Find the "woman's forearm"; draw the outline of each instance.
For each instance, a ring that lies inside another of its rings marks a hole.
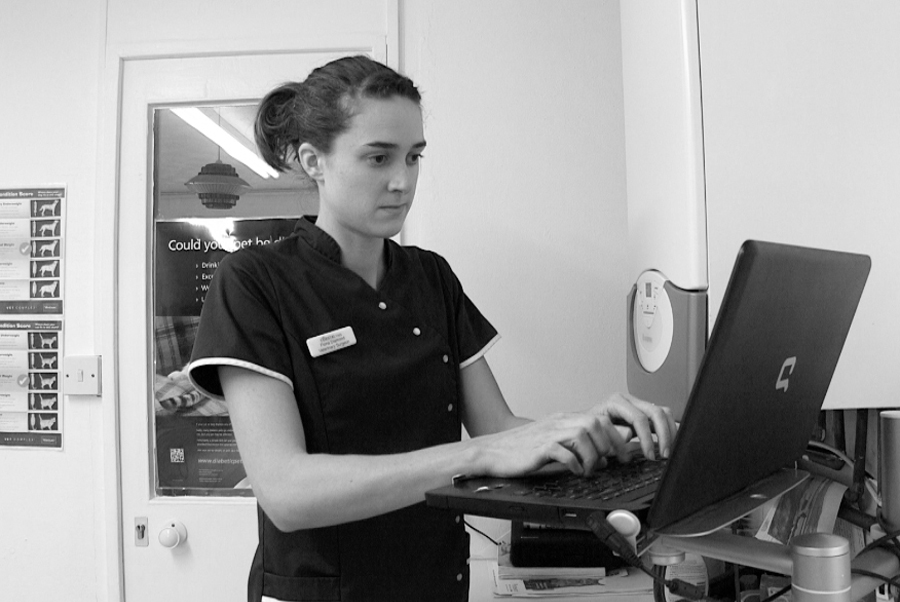
[[[400,454],[370,455],[297,454],[280,470],[281,478],[269,479],[270,486],[256,493],[261,505],[275,525],[283,531],[321,527],[369,518],[422,502],[426,491],[451,483],[453,475],[477,473],[482,470],[479,466],[480,455],[478,443],[468,440]]]

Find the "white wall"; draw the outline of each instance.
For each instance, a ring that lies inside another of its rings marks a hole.
[[[825,401],[825,408],[900,407],[897,340],[900,336],[900,319],[892,304],[900,295],[897,260],[900,255],[900,205],[897,201],[900,149],[900,68],[900,4],[886,0],[851,5],[840,0],[791,2],[725,2],[704,0],[699,5],[708,212],[711,315],[716,315],[739,245],[751,238],[870,254],[873,268]]]
[[[625,210],[618,4],[615,0],[459,2],[434,2],[402,2],[387,29],[400,40],[400,63],[417,80],[425,96],[428,149],[419,198],[410,221],[408,240],[442,252],[453,264],[469,293],[505,336],[489,357],[513,407],[525,415],[586,405],[607,391],[623,388]],[[113,233],[94,229],[110,221],[95,212],[96,200],[115,188],[102,164],[109,161],[108,55],[129,51],[157,55],[188,49],[199,54],[251,47],[266,49],[296,46],[299,38],[314,44],[330,35],[364,35],[386,10],[379,2],[309,0],[294,2],[232,0],[214,5],[196,0],[85,0],[74,5],[60,0],[13,0],[3,5],[8,19],[0,44],[0,69],[5,94],[0,95],[2,186],[64,182],[69,193],[66,305],[66,354],[98,354],[113,319],[103,304],[107,258],[98,255]],[[6,599],[83,601],[115,599],[107,556],[116,545],[108,517],[117,511],[106,489],[114,463],[113,441],[107,439],[115,398],[108,387],[102,399],[65,399],[64,451],[0,450],[0,586]]]
[[[627,224],[625,196],[621,63],[618,2],[471,2],[406,3],[404,12],[403,65],[423,90],[427,145],[416,202],[408,222],[407,241],[437,250],[447,257],[471,297],[504,337],[487,357],[513,410],[528,416],[589,406],[607,391],[624,390],[624,310],[628,284],[625,271]]]
[[[97,323],[94,304],[96,264],[94,237],[98,134],[99,86],[102,66],[104,34],[104,3],[100,1],[74,3],[49,0],[11,0],[4,3],[4,32],[0,39],[0,120],[0,175],[0,187],[58,183],[68,188],[66,233],[68,250],[65,266],[65,353],[69,355],[94,354]],[[108,443],[102,440],[102,404],[97,398],[67,399],[63,409],[63,451],[0,449],[0,589],[3,599],[30,601],[57,600],[95,600],[104,589],[103,454],[112,452]]]

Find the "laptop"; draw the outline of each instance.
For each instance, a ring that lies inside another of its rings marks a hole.
[[[591,489],[554,490],[561,475],[536,475],[520,478],[459,478],[452,484],[426,493],[426,504],[471,514],[566,528],[587,529],[586,520],[593,512],[620,509],[640,511],[649,532],[674,536],[700,536],[718,530],[801,483],[809,474],[794,467],[808,444],[871,268],[869,256],[750,240],[741,245],[719,312],[668,459],[607,468],[642,473],[645,483],[620,487],[622,497],[578,493]],[[574,481],[614,479],[604,469],[589,477],[565,476]]]

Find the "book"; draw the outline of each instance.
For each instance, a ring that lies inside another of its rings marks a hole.
[[[605,567],[519,567],[512,565],[510,543],[502,541],[497,549],[497,558],[498,574],[503,578],[555,578],[559,577],[582,578],[603,578],[607,576],[607,571]]]
[[[500,578],[496,564],[492,570],[494,596],[498,598],[515,598],[572,597],[589,596],[596,600],[607,597],[611,600],[618,600],[632,602],[653,602],[653,578],[637,569],[617,569],[621,573],[600,578],[592,577],[550,577]]]
[[[493,591],[494,596],[500,598],[580,597],[585,596],[601,598],[608,596],[612,599],[630,602],[653,602],[653,579],[645,573],[637,569],[620,568],[609,571],[602,567],[514,567],[509,560],[509,543],[500,542],[497,561],[492,567]]]

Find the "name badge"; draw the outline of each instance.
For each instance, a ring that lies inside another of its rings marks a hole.
[[[306,343],[310,353],[313,358],[328,354],[353,345],[357,343],[357,340],[351,326],[347,326],[324,334],[307,339]]]

